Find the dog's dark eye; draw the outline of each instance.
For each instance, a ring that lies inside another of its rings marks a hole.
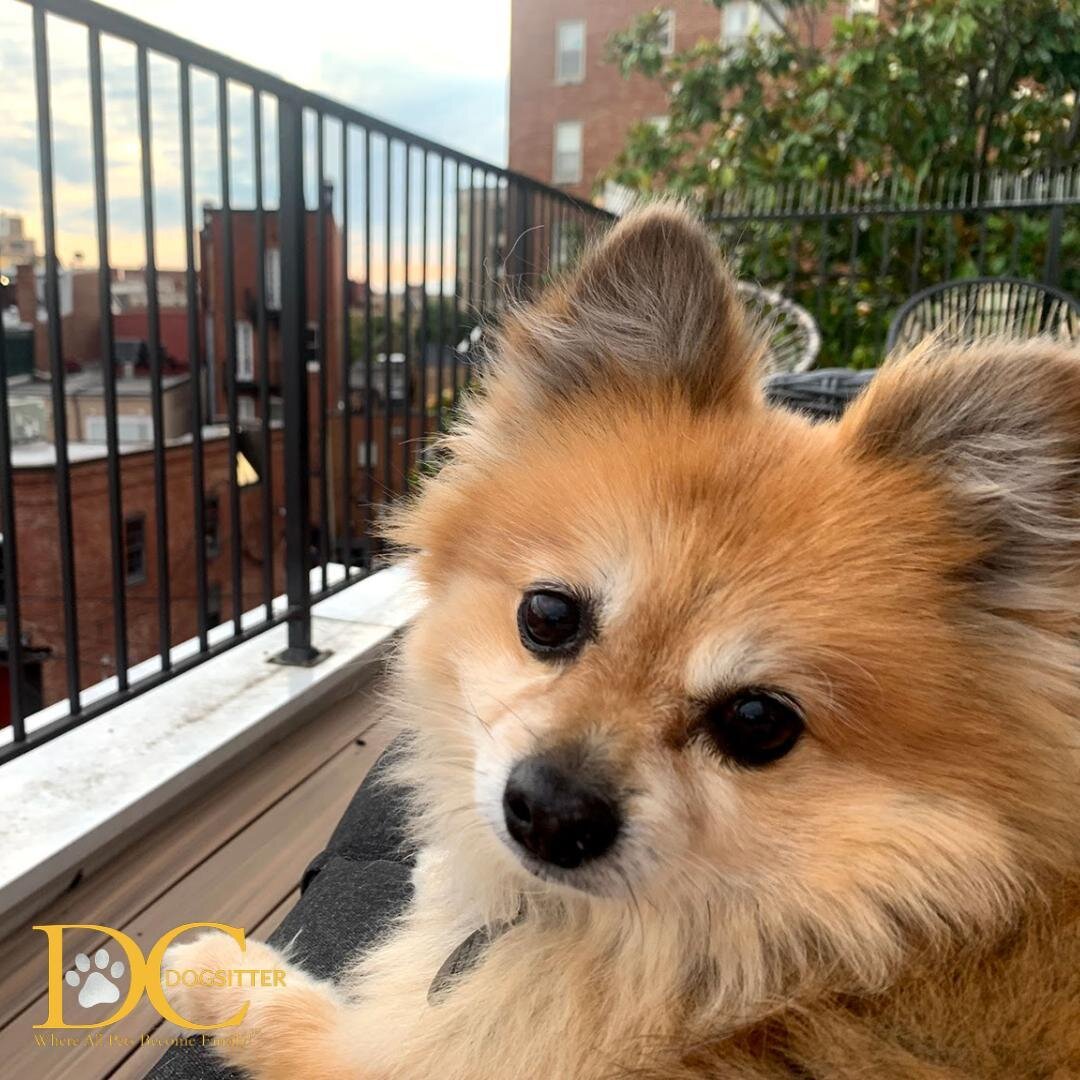
[[[527,592],[518,608],[518,624],[520,637],[526,648],[538,655],[551,656],[564,656],[574,651],[582,639],[584,627],[584,615],[580,600],[570,595],[557,591],[544,589]]]
[[[770,691],[746,690],[709,706],[704,717],[705,731],[721,753],[740,765],[761,766],[777,760],[785,755],[796,745],[804,727],[804,721],[793,702]]]

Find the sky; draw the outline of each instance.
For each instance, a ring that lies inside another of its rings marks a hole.
[[[506,164],[510,0],[378,0],[309,0],[293,5],[258,5],[220,0],[112,0],[109,6],[494,164]],[[67,265],[81,252],[92,262],[96,252],[86,32],[72,23],[48,17],[59,255]],[[0,0],[0,85],[4,85],[4,106],[0,115],[0,209],[26,215],[25,228],[42,245],[30,7],[18,0]],[[144,260],[134,49],[114,39],[103,38],[103,56],[111,254],[113,265],[141,266]],[[177,66],[150,54],[155,219],[159,266],[181,265],[182,251]],[[213,199],[220,188],[216,144],[216,90],[212,81],[195,73],[192,82],[196,205]],[[230,94],[234,205],[251,204],[253,170],[249,95],[235,87]],[[338,131],[329,130],[326,168],[332,179],[339,167]],[[265,155],[268,195],[276,192],[276,170],[269,147]],[[272,131],[274,119],[270,108],[265,122]]]

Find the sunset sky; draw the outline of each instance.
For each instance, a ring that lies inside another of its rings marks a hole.
[[[282,6],[202,0],[115,0],[110,6],[494,164],[506,163],[506,101],[509,52],[509,0],[471,0],[456,5],[434,0],[360,0],[347,4],[325,0]],[[93,262],[96,246],[85,30],[50,16],[49,30],[59,255],[68,264],[80,252]],[[26,215],[26,229],[42,247],[30,7],[16,0],[0,0],[0,72],[5,90],[0,122],[0,209]],[[144,260],[134,48],[106,37],[103,46],[111,254],[115,266],[140,266]],[[177,66],[151,56],[152,139],[159,265],[180,266],[182,251]],[[197,206],[217,196],[216,89],[211,79],[192,75]],[[250,96],[235,90],[231,96],[234,204],[250,206],[252,178]],[[338,168],[337,128],[328,133],[327,171],[333,178]],[[268,185],[272,197],[276,184],[271,152],[267,151]],[[350,159],[354,178],[360,174],[355,150]]]

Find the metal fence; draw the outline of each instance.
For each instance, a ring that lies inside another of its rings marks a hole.
[[[370,526],[380,503],[406,492],[421,466],[425,441],[442,429],[468,376],[479,324],[496,316],[507,295],[526,293],[560,270],[606,215],[552,188],[437,144],[116,12],[83,0],[30,0],[44,261],[39,292],[46,316],[35,330],[45,338],[35,386],[49,390],[48,447],[23,447],[9,419],[13,395],[30,392],[0,378],[0,502],[10,726],[0,730],[0,761],[21,753],[277,624],[289,627],[283,662],[308,665],[319,658],[311,627],[311,603],[360,579],[379,551]],[[68,340],[71,267],[58,259],[58,193],[50,45],[59,27],[85,39],[96,247],[96,346],[73,358]],[[109,109],[127,94],[136,118],[146,326],[134,383],[144,370],[153,428],[148,440],[125,441],[127,382],[119,364],[118,270],[110,259],[110,176],[120,148],[109,143]],[[104,437],[95,449],[73,423],[74,379],[100,377]],[[176,193],[180,258],[166,267],[157,253],[170,192]],[[181,435],[170,431],[173,384],[187,386],[191,422]],[[164,326],[181,310],[187,357],[181,364],[163,342]],[[46,468],[56,497],[44,510],[24,494],[24,478],[39,478]],[[31,570],[41,545],[54,545],[55,589]],[[176,310],[163,307],[166,283],[177,286]],[[82,498],[102,472],[104,498]],[[94,514],[104,540],[94,548]],[[134,504],[153,509],[132,517]]]
[[[889,322],[904,301],[922,287],[953,279],[987,275],[1019,277],[1060,287],[1075,295],[1080,294],[1080,167],[1021,176],[998,173],[928,178],[916,183],[893,176],[860,182],[796,184],[731,191],[714,200],[708,215],[740,276],[777,289],[807,309],[817,322],[823,338],[818,366],[872,367],[881,361]]]

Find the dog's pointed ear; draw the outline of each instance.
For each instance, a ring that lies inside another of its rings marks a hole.
[[[945,487],[947,508],[972,540],[971,579],[986,585],[994,603],[1013,610],[1040,611],[1075,607],[1075,590],[1080,584],[1080,350],[1037,339],[1027,343],[1000,342],[981,348],[944,353],[931,347],[884,367],[841,422],[839,434],[856,453],[914,465],[929,481]]]
[[[492,350],[496,373],[510,379],[532,404],[605,388],[629,392],[637,385],[667,383],[682,392],[697,408],[750,401],[759,393],[760,348],[713,239],[702,224],[676,203],[659,203],[632,212],[609,231],[565,280],[555,283],[538,302],[508,313]]]

